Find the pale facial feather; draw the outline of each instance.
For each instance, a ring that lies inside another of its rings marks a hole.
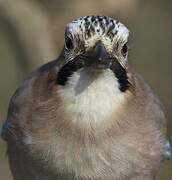
[[[107,23],[104,18],[101,23],[102,23],[103,29],[101,26],[99,21],[96,21],[92,22],[91,19],[92,18],[91,16],[87,18],[87,20],[83,19],[86,17],[83,17],[72,22],[67,25],[68,29],[73,36],[79,36],[79,37],[85,44],[86,49],[88,49],[94,46],[96,42],[101,41],[104,45],[106,47],[107,51],[112,52],[114,49],[114,45],[118,43],[123,45],[124,44],[128,41],[129,31],[126,26],[119,22],[110,18],[108,20],[108,24],[105,23]],[[89,32],[91,33],[91,36],[87,35],[86,23],[90,23],[89,24],[87,28],[91,30],[91,25],[94,30],[94,34],[93,32]],[[108,32],[110,28],[113,35],[112,37],[108,35]],[[112,27],[114,24],[114,26],[111,30],[111,25]]]

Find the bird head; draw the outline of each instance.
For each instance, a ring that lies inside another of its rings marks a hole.
[[[65,43],[63,53],[64,57],[64,61],[61,65],[61,68],[59,72],[58,80],[63,86],[67,80],[67,77],[71,75],[74,72],[80,69],[87,68],[92,69],[99,72],[107,70],[112,70],[113,72],[118,70],[118,73],[125,72],[125,68],[127,63],[128,49],[127,45],[129,33],[128,29],[121,23],[109,17],[105,16],[85,16],[71,22],[71,23],[67,24],[65,31]]]

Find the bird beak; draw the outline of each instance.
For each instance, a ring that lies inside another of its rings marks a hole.
[[[86,54],[87,58],[87,60],[86,64],[89,65],[93,65],[97,67],[98,68],[109,68],[111,66],[112,60],[112,59],[104,46],[105,45],[103,45],[99,42],[95,47]]]
[[[63,61],[63,64],[61,64],[61,67],[71,69],[74,71],[75,71],[81,68],[85,67],[89,67],[91,66],[98,69],[102,69],[111,68],[111,67],[113,63],[116,59],[115,57],[110,56],[110,55],[107,51],[103,44],[100,42],[95,45],[94,47],[80,55],[76,56],[74,59],[70,60]]]

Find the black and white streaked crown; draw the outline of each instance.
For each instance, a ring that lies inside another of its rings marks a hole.
[[[86,41],[91,39],[93,40],[97,40],[101,39],[108,40],[111,42],[112,42],[116,39],[121,39],[121,41],[127,41],[129,33],[129,31],[126,26],[125,26],[120,22],[110,17],[106,16],[96,16],[92,15],[90,16],[84,16],[77,19],[73,21],[67,25],[68,30],[73,34],[76,34],[80,36],[80,38],[81,38]],[[91,43],[90,40],[89,43]]]

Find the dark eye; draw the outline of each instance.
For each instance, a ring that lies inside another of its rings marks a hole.
[[[65,46],[67,50],[72,50],[73,48],[73,42],[71,38],[70,37],[66,37]]]
[[[128,49],[128,48],[127,44],[124,44],[121,51],[122,51],[123,56],[125,57],[127,55]]]

